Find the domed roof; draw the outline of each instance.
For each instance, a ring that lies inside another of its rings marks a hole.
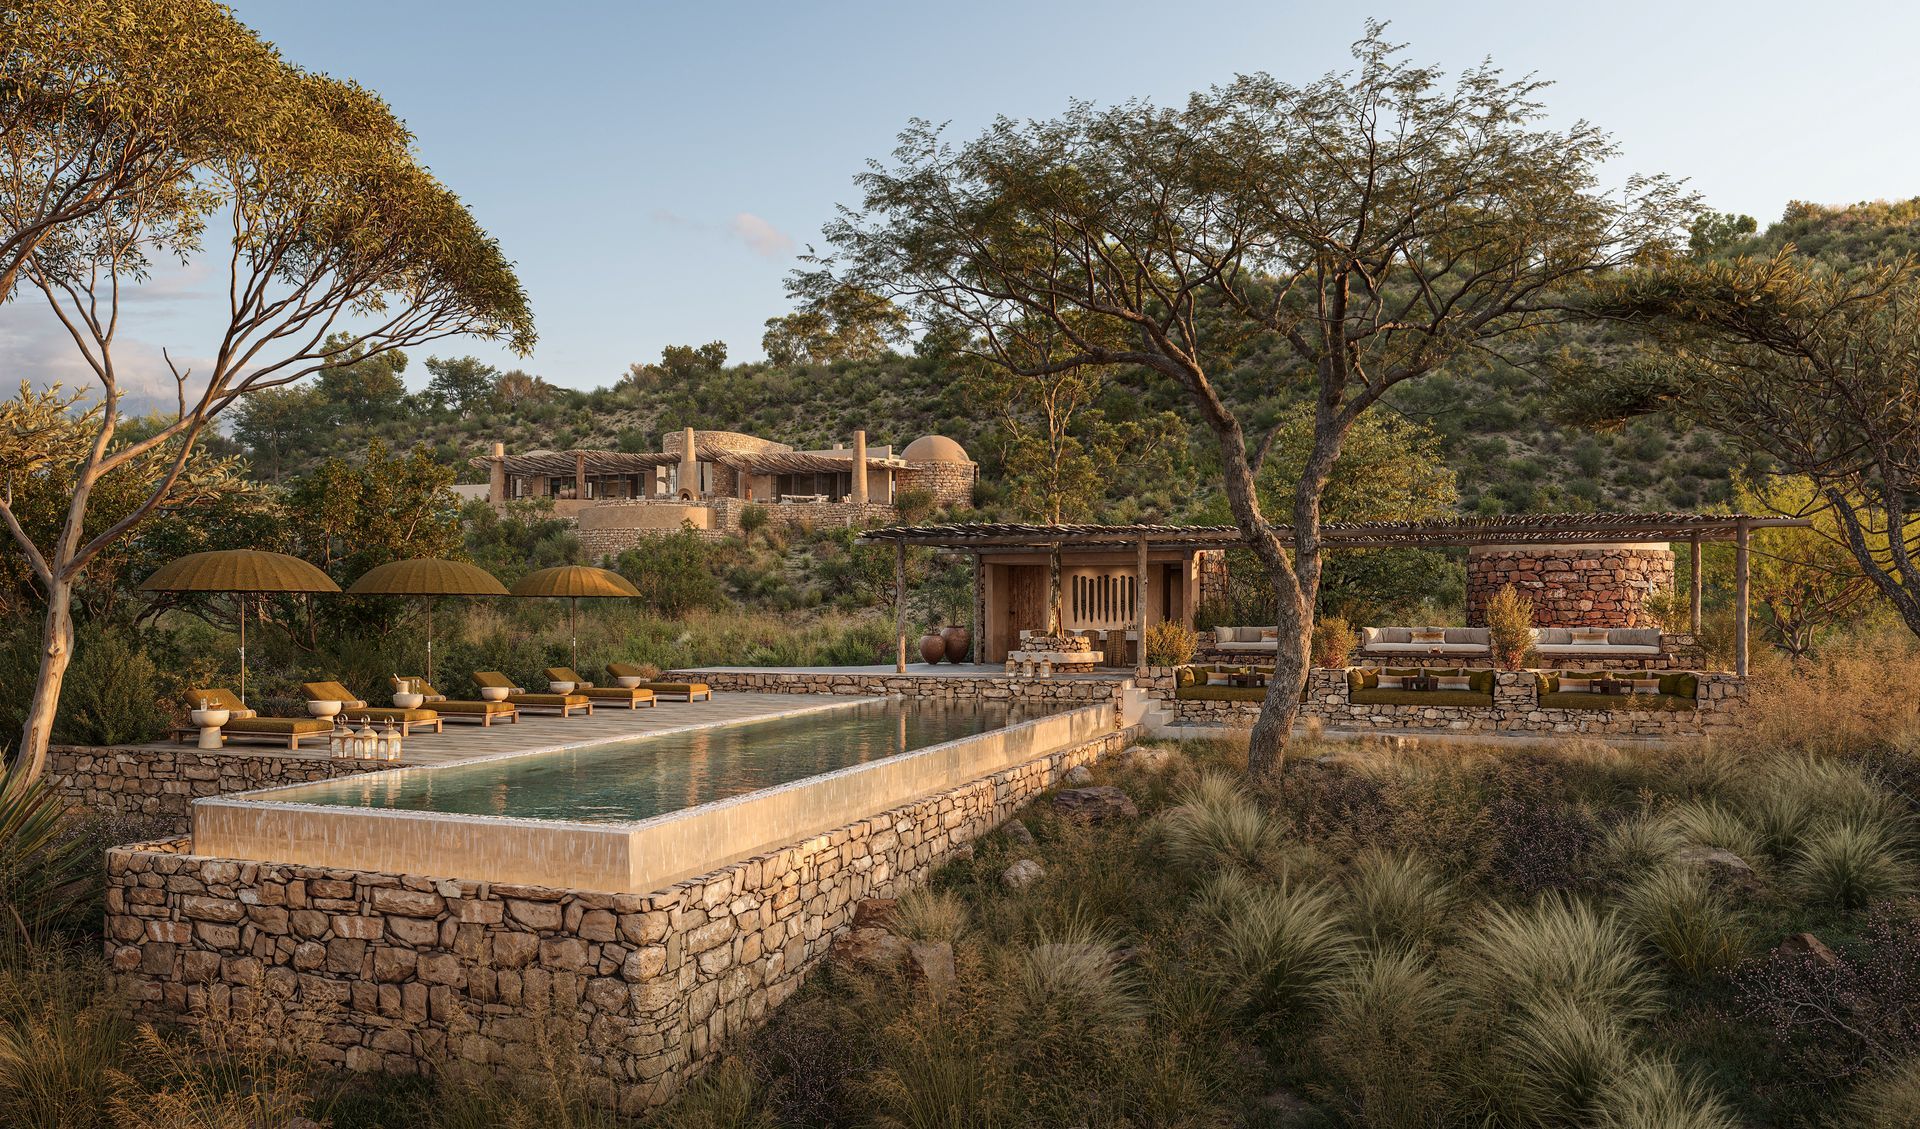
[[[973,461],[961,445],[949,438],[939,435],[926,435],[907,445],[901,453],[901,457],[910,462],[969,463]]]

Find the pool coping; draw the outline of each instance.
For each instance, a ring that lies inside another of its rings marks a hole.
[[[857,776],[910,771],[908,762],[955,754],[957,746],[975,743],[1004,750],[1010,742],[1021,742],[1019,760],[1048,753],[1027,739],[1037,726],[1063,722],[1069,730],[1061,745],[1093,736],[1081,731],[1087,724],[1105,731],[1116,724],[1110,703],[1073,708],[751,791],[634,820],[587,822],[531,817],[315,804],[264,798],[274,793],[317,785],[294,784],[193,800],[190,810],[192,853],[273,862],[355,869],[370,865],[325,832],[361,820],[383,821],[398,836],[419,835],[410,846],[392,842],[385,849],[397,852],[450,852],[454,848],[426,835],[432,828],[468,830],[469,851],[481,851],[474,834],[490,829],[509,838],[490,841],[498,853],[489,865],[495,871],[530,865],[543,836],[558,854],[545,864],[558,870],[564,861],[577,869],[569,878],[468,875],[496,882],[563,885],[614,890],[653,889],[726,863],[716,853],[740,858],[797,835],[792,827],[740,846],[738,831],[724,826],[708,836],[737,840],[732,848],[705,851],[698,867],[677,866],[642,883],[634,876],[641,866],[635,853],[645,839],[658,840],[695,819],[726,825],[744,805],[779,807],[804,789],[819,793],[829,808],[836,801],[827,794]],[[651,736],[789,718],[893,698],[860,697],[766,715],[655,731]],[[407,766],[352,778],[355,783],[375,783],[384,772],[430,771],[533,754],[534,750],[515,750],[431,766]],[[877,802],[878,811],[933,795],[953,782],[946,780]],[[625,867],[629,879],[599,878],[600,885],[583,884],[578,874],[594,870],[606,875]],[[454,868],[395,863],[381,869],[453,874]],[[635,739],[631,735],[537,751],[568,751]],[[263,813],[250,827],[240,827],[240,817],[247,812]],[[332,860],[294,857],[316,853],[335,856]],[[665,843],[653,842],[652,848],[668,855]],[[287,849],[275,854],[276,841],[285,841]]]

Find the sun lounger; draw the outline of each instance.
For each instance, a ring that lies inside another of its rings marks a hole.
[[[328,719],[264,717],[240,705],[238,697],[224,687],[186,690],[184,698],[190,708],[199,709],[204,701],[209,708],[229,710],[231,715],[227,723],[220,727],[225,740],[264,740],[285,745],[289,750],[298,750],[301,739],[324,741],[334,728],[333,722]],[[174,740],[183,741],[199,736],[199,727],[185,726],[173,729]]]
[[[574,683],[573,692],[587,697],[597,702],[606,702],[624,705],[631,710],[644,703],[650,707],[657,706],[654,691],[643,687],[630,688],[615,686],[595,686],[581,678],[570,668],[546,668],[546,674],[550,681]]]
[[[658,698],[675,698],[689,702],[701,699],[711,700],[713,691],[708,684],[691,682],[666,682],[649,679],[640,666],[626,663],[610,663],[606,665],[610,676],[615,678],[628,677],[638,677],[643,679],[636,688],[650,690]]]
[[[303,683],[308,701],[342,701],[342,714],[379,721],[390,722],[400,727],[403,736],[411,735],[414,729],[427,729],[438,734],[444,726],[437,711],[421,708],[410,709],[368,706],[364,700],[356,699],[342,684],[332,681]]]
[[[397,692],[399,682],[404,681],[434,704],[433,708],[445,719],[476,722],[485,727],[499,721],[517,723],[519,712],[516,706],[506,701],[452,700],[434,690],[423,678],[395,679]]]
[[[593,701],[582,694],[550,694],[528,693],[515,686],[510,678],[497,671],[478,671],[473,676],[475,683],[483,688],[505,688],[511,691],[504,700],[524,710],[538,710],[556,712],[563,717],[569,717],[577,710],[592,715]]]

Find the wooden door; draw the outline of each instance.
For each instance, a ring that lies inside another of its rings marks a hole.
[[[1007,565],[1008,592],[1005,639],[1008,649],[1017,649],[1020,630],[1045,631],[1048,618],[1048,569],[1041,565]]]

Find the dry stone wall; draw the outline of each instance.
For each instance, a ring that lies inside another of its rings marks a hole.
[[[978,677],[884,673],[853,673],[829,670],[817,671],[676,670],[668,673],[673,679],[705,682],[717,691],[805,694],[900,695],[921,700],[997,702],[1033,704],[1084,705],[1104,701],[1120,702],[1124,689],[1133,683],[1131,674],[1104,678],[1034,678]]]
[[[1522,547],[1476,547],[1469,551],[1467,566],[1467,624],[1484,627],[1487,606],[1493,595],[1509,584],[1533,600],[1535,626],[1642,627],[1658,625],[1643,606],[1654,592],[1672,589],[1675,574],[1673,553],[1662,545],[1622,546],[1594,547],[1538,546]]]
[[[508,1074],[528,1068],[556,1039],[577,1049],[602,1098],[631,1113],[663,1102],[795,990],[866,897],[895,897],[926,881],[933,870],[1077,766],[1124,748],[1138,733],[1122,730],[749,859],[651,895],[630,895],[198,857],[179,839],[109,850],[106,953],[141,1013],[196,1024],[240,1008],[278,1034],[287,1049],[348,1070],[406,1072],[462,1066]]]
[[[268,750],[200,750],[191,745],[124,747],[54,746],[50,751],[47,779],[57,792],[89,813],[162,827],[173,833],[185,833],[191,800],[286,784],[303,783],[393,767],[383,762],[332,759],[327,756]]]
[[[1529,672],[1496,672],[1492,701],[1486,706],[1408,705],[1352,702],[1345,668],[1315,668],[1309,672],[1307,694],[1299,715],[1342,730],[1432,731],[1489,735],[1577,735],[1655,737],[1699,736],[1723,730],[1736,724],[1749,696],[1747,682],[1730,673],[1700,673],[1699,709],[1682,711],[1541,708],[1535,675]],[[1151,691],[1163,713],[1178,725],[1251,725],[1258,718],[1260,701],[1218,701],[1176,698],[1172,689],[1156,688]]]

